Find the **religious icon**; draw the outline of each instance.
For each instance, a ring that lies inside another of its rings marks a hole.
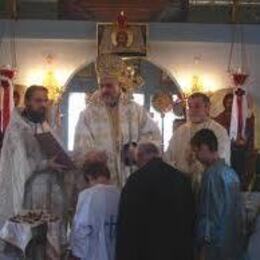
[[[98,24],[97,27],[98,51],[98,55],[105,54],[116,54],[125,57],[130,57],[147,56],[147,24],[138,24],[134,23],[128,24],[127,19],[122,11],[118,17],[118,18],[116,23],[106,23]]]
[[[125,29],[127,30],[113,30],[113,32],[111,34],[111,40],[114,47],[123,48],[130,48],[132,46],[134,37],[133,36],[133,31],[129,29]]]
[[[123,30],[115,29],[113,24],[98,24],[98,55],[103,54],[117,54],[121,56],[132,57],[143,56],[147,56],[147,26],[144,24],[133,24],[129,25],[127,29]]]

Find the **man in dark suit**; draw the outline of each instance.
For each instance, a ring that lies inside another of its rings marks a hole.
[[[193,199],[190,181],[185,176],[185,175],[162,161],[160,154],[156,146],[151,143],[146,143],[138,145],[136,156],[136,160],[140,169],[130,176],[122,192],[119,210],[118,228],[116,252],[116,260],[188,260],[192,259],[192,235],[194,215],[194,210]]]

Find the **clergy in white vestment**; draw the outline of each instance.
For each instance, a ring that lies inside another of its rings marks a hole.
[[[80,166],[84,161],[87,153],[93,149],[106,152],[108,159],[108,166],[111,172],[113,184],[114,183],[122,187],[129,172],[122,161],[122,153],[123,149],[133,144],[135,145],[141,142],[152,142],[159,147],[161,138],[159,128],[144,108],[128,98],[128,88],[133,88],[137,84],[134,80],[130,79],[124,74],[126,69],[122,60],[118,57],[108,55],[99,57],[97,61],[97,71],[100,87],[89,99],[87,108],[81,114],[76,127],[75,136],[75,143],[74,148],[75,156]]]
[[[200,182],[201,174],[204,170],[204,166],[197,160],[191,148],[190,143],[191,138],[200,130],[205,128],[213,131],[217,137],[219,145],[218,147],[218,151],[220,158],[224,159],[229,166],[230,162],[230,140],[227,131],[219,124],[209,117],[210,101],[208,97],[204,94],[199,92],[191,95],[188,100],[188,121],[182,125],[174,132],[165,155],[166,160],[175,167],[191,176],[192,179],[195,186],[198,187]]]
[[[9,124],[6,130],[1,153],[0,166],[0,226],[8,218],[17,213],[23,208],[26,183],[34,173],[46,170],[61,170],[60,165],[56,163],[54,159],[48,160],[42,152],[38,143],[35,137],[36,133],[50,132],[51,130],[45,118],[48,100],[48,93],[47,89],[41,86],[30,86],[25,93],[25,108],[22,110],[14,110],[11,117]]]
[[[82,260],[114,260],[117,222],[118,208],[120,193],[116,186],[110,184],[110,173],[106,165],[101,162],[94,163],[87,163],[83,168],[84,175],[88,180],[90,187],[80,192],[78,200],[76,212],[73,221],[71,236],[71,244],[70,242],[73,257]]]

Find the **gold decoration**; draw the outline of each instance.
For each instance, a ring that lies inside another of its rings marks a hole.
[[[112,77],[118,79],[122,73],[122,71],[126,70],[126,65],[122,59],[115,55],[111,55],[106,54],[98,56],[96,63],[96,67],[97,73],[99,78],[108,77]]]
[[[48,90],[48,96],[51,102],[57,103],[62,92],[62,88],[59,83],[52,67],[53,63],[53,57],[52,55],[48,55],[46,58],[47,66],[48,68],[46,73],[44,77],[43,84]]]
[[[158,91],[153,97],[152,102],[154,109],[162,114],[164,114],[168,112],[172,109],[173,102],[172,97],[167,93],[162,91]]]
[[[132,92],[136,89],[144,84],[144,81],[140,75],[136,72],[132,66],[128,65],[119,57],[115,55],[103,54],[105,55],[101,55],[97,58],[96,67],[97,73],[99,80],[102,78],[107,77],[111,77],[117,79],[121,84],[121,88],[123,92]]]
[[[191,93],[199,92],[203,92],[204,88],[203,84],[199,76],[195,75],[192,78],[192,82]]]
[[[58,101],[59,97],[62,92],[58,82],[53,71],[48,71],[45,76],[43,84],[48,90],[48,96],[51,101],[56,102]]]

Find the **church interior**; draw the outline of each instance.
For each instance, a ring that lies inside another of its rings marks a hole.
[[[23,259],[40,260],[47,259],[128,260],[119,257],[90,258],[73,255],[73,245],[69,243],[79,193],[85,188],[81,172],[85,164],[78,163],[76,167],[63,174],[56,167],[51,158],[62,155],[63,162],[77,161],[84,152],[101,151],[107,154],[89,154],[98,157],[107,156],[111,179],[120,191],[136,168],[126,163],[127,172],[121,164],[122,150],[131,145],[138,147],[141,132],[148,131],[147,135],[157,146],[163,159],[167,155],[173,142],[178,143],[176,150],[190,143],[195,132],[191,129],[188,137],[182,132],[176,142],[177,131],[190,122],[190,99],[199,92],[207,97],[210,103],[207,119],[219,123],[229,138],[230,146],[229,167],[233,168],[239,177],[241,197],[243,201],[247,258],[203,257],[199,260],[236,260],[240,259],[260,260],[260,224],[260,96],[260,74],[258,70],[260,63],[260,0],[109,0],[0,0],[0,145],[1,149],[0,170],[0,259]],[[37,148],[26,151],[26,145],[34,146],[33,138],[38,134],[35,125],[35,133],[24,142],[22,130],[28,127],[13,121],[15,111],[25,117],[23,110],[28,104],[32,96],[26,92],[30,86],[41,86],[48,90],[48,104],[46,110],[46,121],[54,133],[54,142],[48,135],[38,140],[41,147],[46,147],[48,160],[54,168],[48,171],[40,168],[41,162],[36,159]],[[103,72],[118,78],[120,72],[112,73],[119,62],[123,67],[124,78],[121,90],[126,97],[126,110],[113,119],[113,109],[98,116],[101,111],[91,110],[96,101],[95,95],[106,83],[102,83]],[[136,128],[142,110],[151,120],[151,124],[142,121]],[[109,145],[114,146],[115,158],[110,159]],[[183,172],[189,171],[177,163],[172,166]],[[119,59],[108,58],[99,64],[98,59],[110,55]],[[141,110],[129,112],[132,102]],[[153,123],[160,133],[158,139],[152,129]],[[103,139],[112,138],[112,142],[103,147]],[[31,173],[27,168],[33,164],[37,165]],[[32,153],[33,162],[24,163]],[[194,259],[186,257],[170,259],[183,260]],[[169,260],[161,257],[148,260]],[[45,197],[40,203],[35,197]],[[91,126],[100,121],[102,126]],[[83,115],[89,109],[93,114]],[[6,202],[13,199],[12,207]],[[9,216],[1,213],[10,210]],[[13,133],[21,130],[21,136]],[[110,127],[111,133],[103,131]],[[107,118],[112,121],[106,125]],[[112,125],[123,124],[117,128]],[[125,130],[128,134],[120,133]]]

